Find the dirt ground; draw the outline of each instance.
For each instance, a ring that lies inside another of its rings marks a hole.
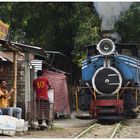
[[[43,131],[28,131],[30,132],[26,135],[23,135],[22,138],[73,138],[77,135],[83,130],[87,128],[90,125],[88,124],[92,124],[97,120],[87,119],[78,119],[75,117],[71,118],[73,119],[59,119],[54,121],[54,125],[53,129],[51,129]],[[121,130],[116,136],[115,138],[140,138],[140,116],[137,117],[139,118],[133,119],[128,120],[126,124],[124,124]],[[101,133],[105,132],[107,131],[104,131]]]
[[[54,124],[53,129],[43,130],[29,130],[27,134],[22,135],[18,136],[13,136],[13,138],[73,138],[78,135],[81,131],[85,130],[89,125],[89,124],[93,124],[96,120],[90,119],[78,119],[75,117],[70,118],[72,119],[58,119],[54,120]],[[139,118],[129,120],[122,128],[120,132],[114,137],[117,138],[140,138],[140,116],[137,117]],[[4,138],[11,138],[8,136],[1,136]],[[103,131],[102,133],[106,132],[107,131]]]
[[[54,120],[54,125],[52,129],[46,130],[34,130],[27,132],[29,133],[20,137],[25,138],[72,138],[77,135],[83,130],[89,126],[89,124],[93,124],[94,122],[94,120],[90,119],[82,120],[84,119],[78,119],[74,117],[73,119],[62,119]]]

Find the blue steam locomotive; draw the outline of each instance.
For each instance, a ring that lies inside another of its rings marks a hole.
[[[101,41],[96,45],[90,46],[86,46],[87,50],[87,55],[86,59],[82,63],[82,82],[84,86],[80,87],[80,91],[86,90],[85,91],[86,94],[90,95],[89,106],[89,110],[93,117],[99,119],[118,119],[126,117],[137,117],[137,109],[139,96],[140,70],[140,61],[138,58],[138,44],[128,44],[120,43],[120,38],[118,34],[113,32],[103,32]]]

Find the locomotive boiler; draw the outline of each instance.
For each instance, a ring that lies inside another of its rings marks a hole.
[[[137,115],[138,96],[140,79],[140,62],[138,58],[138,44],[132,44],[120,43],[121,39],[117,33],[111,32],[103,33],[102,38],[98,44],[91,46],[87,46],[87,55],[86,59],[82,63],[82,82],[84,86],[80,88],[80,92],[84,90],[85,94],[89,94],[91,98],[90,99],[88,105],[89,110],[93,117],[99,119],[120,119],[126,117],[133,117]]]

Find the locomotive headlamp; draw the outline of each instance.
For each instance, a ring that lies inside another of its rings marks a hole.
[[[106,38],[102,40],[97,44],[97,50],[98,50],[100,54],[107,56],[112,54],[115,50],[115,46],[112,40],[111,40],[107,38]]]

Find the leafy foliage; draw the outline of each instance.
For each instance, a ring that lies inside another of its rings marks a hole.
[[[100,30],[99,26],[100,24],[99,19],[95,14],[94,15],[90,6],[81,5],[77,5],[76,9],[77,8],[79,12],[79,15],[78,13],[77,18],[79,18],[79,25],[77,30],[76,35],[74,38],[75,42],[75,47],[73,51],[72,50],[72,54],[76,57],[74,57],[73,61],[80,66],[82,61],[85,57],[85,53],[83,51],[83,46],[88,45],[96,44],[99,40],[100,36],[99,38],[99,30]],[[82,9],[81,11],[78,9]],[[82,8],[80,7],[83,6]],[[81,18],[78,17],[80,16]],[[85,11],[87,12],[84,12]]]
[[[5,22],[10,24],[10,34],[9,38],[10,40],[32,45],[39,46],[45,49],[45,50],[58,51],[67,55],[73,60],[73,62],[80,66],[81,62],[84,58],[85,54],[82,50],[84,45],[90,45],[94,44],[98,42],[100,38],[99,34],[100,32],[100,25],[101,21],[96,13],[92,3],[88,2],[0,2],[0,18]],[[115,29],[121,36],[124,42],[132,42],[134,41],[139,42],[140,26],[140,20],[139,16],[140,12],[140,3],[134,3],[130,10],[121,16],[119,20],[116,24]]]
[[[117,32],[121,35],[122,41],[122,42],[135,43],[140,43],[140,37],[139,39],[140,31],[140,17],[139,19],[140,13],[140,3],[134,3],[130,9],[125,13],[122,15],[121,15],[119,20],[116,24],[116,27],[115,28]]]

